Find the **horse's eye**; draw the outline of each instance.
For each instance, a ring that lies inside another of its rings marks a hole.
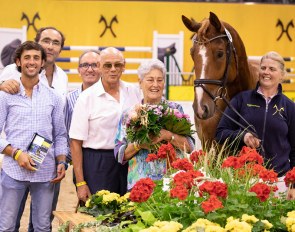
[[[224,53],[223,51],[217,51],[217,55],[216,53],[217,57],[218,58],[222,58]]]

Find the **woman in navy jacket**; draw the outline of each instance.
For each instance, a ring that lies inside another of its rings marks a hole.
[[[227,139],[235,144],[240,148],[245,145],[249,147],[257,149],[264,158],[269,167],[274,169],[279,175],[281,181],[286,172],[295,167],[295,103],[282,93],[282,89],[281,82],[285,74],[285,67],[283,58],[277,52],[269,52],[263,56],[260,63],[259,78],[256,89],[242,92],[234,97],[231,101],[231,105],[242,115],[251,126],[247,125],[235,112],[228,107],[225,111],[225,113],[249,129],[246,131],[227,117],[223,116],[217,128],[216,139],[219,143],[224,143]],[[278,184],[279,191],[287,191],[283,181]],[[291,189],[288,194],[288,198],[295,199],[295,189]]]

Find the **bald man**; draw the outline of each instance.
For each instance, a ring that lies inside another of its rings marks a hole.
[[[123,54],[115,48],[110,47],[101,51],[99,66],[101,77],[99,81],[81,93],[75,105],[72,118],[69,134],[71,140],[70,144],[74,171],[76,178],[77,195],[80,201],[85,202],[91,195],[100,190],[108,190],[122,195],[126,193],[127,189],[127,177],[128,167],[120,164],[116,161],[114,156],[115,138],[118,122],[123,111],[140,102],[140,95],[139,88],[135,85],[121,81],[121,76],[125,69],[125,60]]]

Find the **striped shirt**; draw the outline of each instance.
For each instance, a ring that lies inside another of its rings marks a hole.
[[[72,119],[72,116],[75,104],[79,96],[82,91],[82,84],[81,87],[69,92],[66,98],[65,116],[65,121],[67,132],[69,133],[71,123]],[[67,161],[69,164],[72,160],[71,154],[69,145],[70,143],[70,139],[68,135],[68,146]]]
[[[59,155],[66,155],[67,149],[67,134],[63,115],[64,105],[61,96],[52,89],[48,87],[41,82],[39,82],[33,89],[32,97],[30,98],[25,95],[25,90],[22,84],[20,84],[20,92],[14,95],[9,94],[2,91],[0,93],[0,129],[4,127],[4,131],[6,135],[6,139],[2,138],[0,140],[0,152],[3,152],[6,146],[10,144],[14,147],[26,151],[34,133],[36,133],[54,142],[53,144],[39,169],[35,172],[27,170],[19,166],[17,162],[11,157],[5,155],[3,159],[2,168],[8,175],[14,179],[22,181],[41,182],[46,182],[52,179],[56,176],[56,157]]]

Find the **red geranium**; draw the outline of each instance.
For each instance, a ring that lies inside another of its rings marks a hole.
[[[191,189],[194,184],[194,180],[192,175],[190,174],[192,173],[186,172],[180,172],[176,174],[173,179],[174,180],[174,184],[177,186],[183,186],[188,189]]]
[[[256,183],[255,185],[251,187],[249,191],[252,192],[256,193],[257,197],[259,198],[261,202],[263,202],[267,200],[272,189],[271,188],[271,187],[263,183]]]
[[[130,200],[134,202],[144,202],[148,200],[152,193],[156,185],[150,178],[143,178],[136,182],[136,183],[132,189],[130,195]]]
[[[205,181],[199,188],[201,196],[204,192],[210,193],[208,194],[212,195],[219,196],[223,198],[226,198],[227,196],[227,185],[221,182],[217,181],[212,182],[208,181]]]
[[[190,158],[191,162],[193,162],[198,163],[199,159],[201,156],[205,156],[207,154],[202,150],[198,150],[200,151],[195,151],[190,154]]]
[[[179,170],[185,170],[183,171],[193,170],[193,164],[188,161],[188,159],[184,158],[182,159],[178,159],[172,163],[172,167]]]
[[[260,178],[264,181],[268,181],[272,183],[273,183],[278,181],[278,175],[274,170],[270,170],[264,169],[265,170],[261,170],[259,173],[259,178]]]
[[[294,184],[295,182],[295,166],[293,169],[287,172],[285,177],[284,180],[287,187],[291,184]]]
[[[234,156],[229,156],[228,158],[224,160],[222,164],[222,168],[233,167],[231,168],[237,169],[241,168],[243,165],[239,162],[239,158]]]
[[[170,190],[170,196],[173,198],[177,198],[181,200],[185,200],[188,195],[188,190],[182,185],[177,185],[177,186]]]
[[[152,162],[156,160],[158,160],[158,158],[157,154],[154,154],[152,153],[147,155],[149,156],[146,158],[146,162]]]
[[[208,213],[220,208],[223,208],[222,202],[216,197],[218,196],[213,195],[212,194],[208,200],[201,203],[201,206],[204,212],[207,213]]]
[[[240,151],[239,162],[244,165],[245,164],[248,162],[254,162],[260,164],[264,163],[263,162],[263,159],[261,155],[259,155],[255,149],[252,149],[243,147],[243,148],[241,152]]]

